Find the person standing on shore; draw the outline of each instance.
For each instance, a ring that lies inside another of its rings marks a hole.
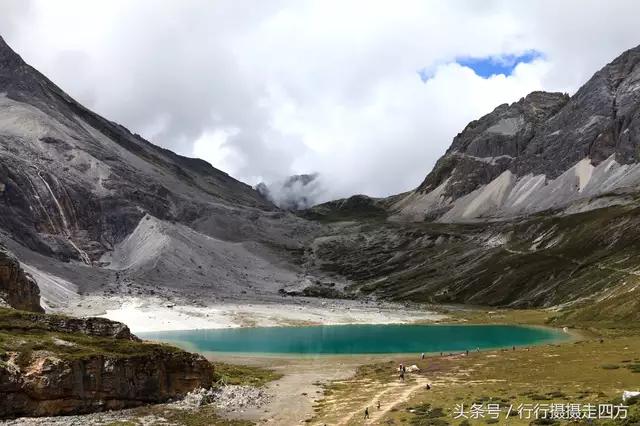
[[[365,408],[364,419],[366,419],[364,420],[369,419],[369,414],[368,407]]]

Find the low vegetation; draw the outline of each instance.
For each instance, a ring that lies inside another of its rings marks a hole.
[[[305,265],[348,278],[353,283],[349,290],[357,293],[373,294],[384,299],[423,303],[505,306],[524,309],[541,308],[564,304],[565,308],[558,319],[570,325],[591,321],[594,326],[634,327],[640,323],[640,271],[636,269],[640,261],[640,247],[636,244],[640,234],[640,208],[634,204],[608,207],[570,215],[550,212],[515,221],[462,224],[371,222],[368,212],[364,211],[361,219],[334,225],[334,232],[315,241],[313,249],[306,252]],[[325,215],[341,215],[338,207]]]
[[[0,359],[5,359],[7,352],[18,352],[18,363],[27,364],[31,358],[31,354],[36,351],[45,351],[63,359],[82,359],[97,355],[108,355],[114,357],[125,357],[171,351],[182,352],[181,350],[169,345],[142,342],[124,339],[90,336],[80,332],[55,332],[47,330],[37,319],[42,315],[8,309],[0,309]]]
[[[128,419],[107,423],[106,426],[137,426],[153,424],[164,425],[197,426],[249,426],[254,424],[248,421],[227,419],[220,416],[212,406],[207,406],[201,407],[196,410],[185,410],[169,408],[165,405],[152,405],[138,408],[131,410],[127,413]]]
[[[623,390],[637,390],[640,377],[640,336],[635,329],[628,329],[596,327],[579,331],[578,339],[572,342],[523,348],[476,352],[446,356],[432,355],[423,360],[418,357],[390,356],[389,360],[360,367],[352,378],[328,384],[325,398],[316,405],[316,415],[310,424],[323,424],[344,416],[345,411],[355,413],[350,424],[362,424],[362,413],[367,406],[373,414],[377,411],[376,405],[379,400],[384,414],[377,423],[387,425],[438,425],[503,424],[509,406],[513,407],[508,422],[513,425],[546,424],[561,424],[550,420],[521,419],[517,413],[518,406],[529,404],[620,404]],[[518,323],[542,325],[556,320],[555,312],[544,310],[471,310],[449,310],[455,321],[479,323]],[[485,408],[488,403],[500,405],[500,419],[494,419],[487,415],[478,419],[456,418],[456,406],[463,404],[467,413],[472,404],[484,404]],[[625,403],[629,408],[627,420],[602,420],[591,424],[616,425],[640,425],[640,405],[633,399]],[[419,366],[420,372],[408,373],[405,382],[400,382],[397,373],[398,363]],[[419,386],[404,399],[403,390],[425,383],[430,383],[431,389]]]
[[[216,383],[228,385],[240,385],[258,387],[263,386],[272,381],[280,379],[282,375],[272,370],[262,368],[253,366],[236,365],[214,362],[215,380]]]

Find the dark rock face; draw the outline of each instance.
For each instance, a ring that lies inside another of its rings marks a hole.
[[[39,289],[34,279],[21,268],[17,259],[9,252],[4,247],[0,246],[0,301],[2,301],[11,307],[22,310],[37,312],[45,312],[40,305],[40,294]]]
[[[586,157],[594,167],[611,157],[620,165],[639,163],[640,124],[640,46],[626,52],[599,71],[574,96],[558,93],[534,92],[515,103],[501,105],[489,114],[471,123],[455,137],[451,146],[416,190],[416,194],[428,194],[446,182],[438,195],[454,201],[491,182],[507,170],[517,179],[526,175],[543,176],[547,180],[556,179]],[[433,206],[424,213],[428,215],[437,209]]]
[[[127,357],[114,357],[97,355],[75,360],[63,360],[51,354],[43,353],[32,356],[28,363],[22,366],[17,365],[14,358],[0,364],[0,396],[3,402],[0,406],[0,418],[47,416],[84,413],[125,408],[166,401],[201,387],[211,387],[213,378],[213,367],[201,356],[180,351],[175,352],[158,350],[154,353]]]
[[[433,170],[419,187],[419,191],[428,192],[436,188],[446,179],[450,177],[452,182],[447,188],[447,195],[457,198],[470,192],[478,186],[489,182],[511,166],[514,162],[525,150],[547,120],[568,103],[569,96],[559,93],[534,92],[512,105],[502,104],[491,113],[469,124],[454,140],[444,157],[439,160]]]

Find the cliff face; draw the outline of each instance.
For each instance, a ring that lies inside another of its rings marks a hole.
[[[0,364],[0,396],[3,402],[0,406],[0,418],[27,416],[48,416],[84,413],[131,407],[160,402],[183,395],[197,388],[212,386],[213,368],[202,356],[181,352],[173,352],[159,349],[151,353],[126,357],[96,355],[78,359],[62,359],[55,355],[44,351],[32,355],[27,361],[20,360],[20,353],[10,354],[8,359]]]
[[[16,309],[37,312],[45,312],[40,305],[40,294],[39,289],[34,279],[28,274],[24,272],[16,258],[8,251],[4,247],[0,246],[0,302]]]
[[[141,342],[122,324],[97,318],[79,319],[39,314],[33,314],[7,309],[0,309],[0,409],[0,418],[27,416],[47,416],[83,413],[131,407],[160,402],[183,395],[197,388],[210,388],[213,380],[213,367],[204,357],[168,346]]]

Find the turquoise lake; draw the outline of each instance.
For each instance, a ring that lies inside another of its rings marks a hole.
[[[338,325],[332,326],[276,327],[175,331],[136,333],[142,338],[167,342],[198,352],[256,353],[267,354],[334,354],[369,354],[454,352],[459,351],[533,345],[560,341],[570,338],[564,333],[551,329],[532,327],[505,325]]]

